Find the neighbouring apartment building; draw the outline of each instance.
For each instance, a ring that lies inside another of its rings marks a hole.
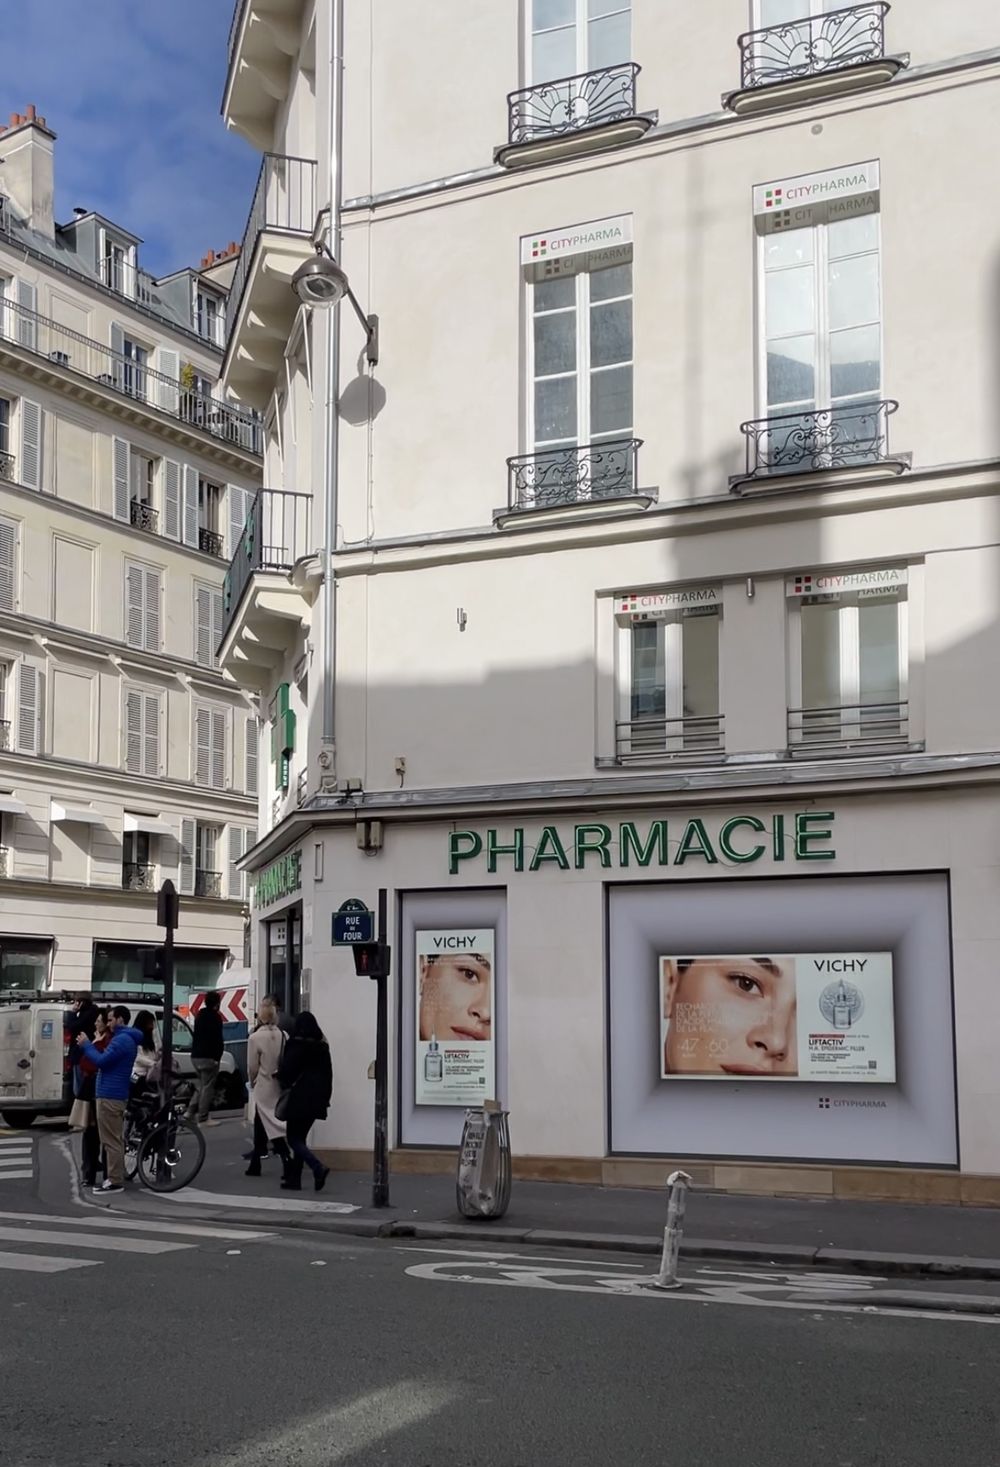
[[[466,1105],[494,1098],[509,1109],[516,1173],[629,1183],[662,1178],[668,1160],[716,1188],[1000,1201],[1000,1082],[992,1039],[1000,1029],[1000,690],[1000,414],[1000,206],[967,139],[989,135],[1000,97],[995,8],[984,0],[826,5],[820,0],[511,0],[436,0],[416,27],[408,0],[240,0],[234,14],[223,115],[265,154],[229,301],[221,382],[264,421],[264,483],[228,573],[219,659],[266,717],[258,842],[249,853],[255,981],[316,1012],[333,1045],[338,1090],[318,1142],[354,1162],[371,1146],[374,991],[331,932],[345,900],[373,910],[384,891],[393,956],[390,1087],[394,1166],[451,1167]],[[358,308],[302,306],[289,281],[321,245],[349,277]],[[369,311],[380,318],[377,366],[361,326]]]
[[[228,286],[238,262],[236,245],[158,281],[139,265],[139,239],[116,222],[81,207],[65,225],[53,219],[53,131],[32,107],[0,130],[0,944],[0,989],[142,988],[139,947],[158,943],[155,889],[169,876],[184,896],[177,946],[179,990],[211,985],[229,964],[244,964],[245,882],[235,863],[256,837],[257,721],[254,699],[225,674],[218,661],[224,574],[260,479],[261,427],[253,414],[227,401],[217,388]]]

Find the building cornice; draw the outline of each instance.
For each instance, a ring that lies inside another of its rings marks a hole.
[[[105,898],[115,905],[133,908],[144,908],[154,923],[156,915],[156,892],[133,892],[111,885],[62,882],[39,878],[35,879],[14,876],[0,880],[0,894],[5,898],[20,895],[29,898],[44,898],[50,901],[68,897],[92,902],[99,898]],[[247,904],[243,899],[225,898],[207,899],[184,895],[182,901],[184,911],[193,910],[206,915],[222,913],[228,917],[237,917],[245,912]],[[189,942],[188,947],[226,947],[227,943]],[[101,938],[95,935],[94,942],[114,943],[124,939],[113,937]],[[25,932],[17,935],[36,936]],[[178,949],[185,944],[177,942]]]
[[[43,788],[77,783],[92,794],[99,788],[104,797],[121,801],[126,805],[147,805],[161,799],[177,802],[162,807],[163,814],[213,813],[224,817],[227,811],[232,812],[239,821],[249,823],[257,817],[258,797],[233,790],[220,790],[177,779],[132,776],[119,768],[47,755],[27,755],[0,751],[0,780],[23,790],[30,787]]]

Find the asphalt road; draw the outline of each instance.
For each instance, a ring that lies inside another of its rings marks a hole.
[[[727,1467],[950,1467],[988,1467],[997,1461],[1000,1325],[994,1319],[863,1312],[871,1281],[793,1279],[780,1289],[767,1275],[703,1276],[691,1287],[716,1290],[716,1298],[656,1295],[635,1285],[649,1261],[509,1250],[501,1256],[310,1234],[254,1236],[255,1229],[220,1229],[230,1237],[199,1233],[195,1222],[158,1223],[67,1208],[65,1217],[4,1189],[0,1281],[0,1461],[10,1467],[411,1467],[470,1462],[487,1467],[563,1467],[613,1463]],[[64,1272],[27,1272],[23,1259],[53,1258]]]

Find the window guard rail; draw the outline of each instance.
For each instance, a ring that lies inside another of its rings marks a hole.
[[[508,94],[508,140],[512,146],[607,125],[636,115],[636,80],[641,69],[637,63],[622,63],[617,65],[548,81],[516,90]]]
[[[262,424],[258,414],[181,386],[181,382],[8,299],[0,303],[0,339],[7,343],[170,416],[248,453],[262,453]]]
[[[789,709],[787,716],[788,739],[795,753],[842,749],[857,745],[861,751],[880,745],[900,746],[909,740],[908,704],[906,700],[888,701]]]
[[[741,430],[746,440],[746,476],[751,478],[780,473],[809,472],[877,464],[890,458],[888,420],[900,405],[892,399],[864,402],[849,402],[826,408],[783,412],[741,424]]]
[[[241,536],[225,577],[223,589],[223,637],[227,633],[248,583],[256,572],[289,572],[300,558],[310,553],[311,496],[299,493],[261,489],[254,497]]]
[[[885,18],[891,8],[887,0],[875,0],[869,3],[834,9],[822,14],[789,20],[777,25],[748,32],[740,36],[738,42],[741,54],[741,84],[744,91],[873,62],[885,57]]]
[[[11,482],[15,482],[15,456],[11,453],[4,451],[0,451],[0,479],[6,480]]]
[[[0,846],[0,879],[7,879],[10,874],[10,851],[8,847],[4,846]]]
[[[0,750],[5,752],[10,751],[12,747],[11,738],[11,724],[10,720],[4,719],[0,719]]]
[[[223,537],[220,533],[204,527],[199,527],[199,549],[206,553],[219,558],[223,557]]]
[[[130,504],[130,524],[134,527],[152,533],[157,533],[158,517],[158,511],[152,506],[142,501],[132,500]]]
[[[686,715],[672,718],[660,717],[654,718],[644,717],[616,723],[616,758],[621,760],[668,755],[696,755],[700,753],[722,750],[724,714],[711,715]]]
[[[226,304],[226,334],[228,342],[237,319],[259,236],[266,231],[312,237],[316,222],[316,161],[310,159],[269,153],[264,155]]]
[[[152,891],[155,886],[155,867],[152,863],[124,862],[122,869],[122,885],[124,890],[141,891]]]
[[[508,505],[511,510],[542,510],[575,504],[631,497],[637,492],[637,452],[643,441],[636,438],[622,438],[602,442],[545,449],[508,458]]]
[[[195,896],[210,898],[219,898],[221,894],[221,873],[200,868],[196,868],[195,872],[194,891]]]
[[[154,297],[155,278],[149,273],[128,260],[106,255],[99,262],[99,272],[102,283],[109,289],[126,299],[146,304],[152,304]]]

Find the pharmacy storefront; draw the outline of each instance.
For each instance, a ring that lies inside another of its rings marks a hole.
[[[993,979],[1000,947],[996,877],[1000,839],[992,796],[909,791],[777,804],[765,802],[478,818],[398,818],[382,822],[377,852],[359,850],[357,827],[317,813],[299,844],[304,965],[311,971],[311,1005],[334,1046],[336,1101],[317,1141],[349,1162],[371,1146],[374,985],[355,975],[350,952],[331,943],[333,915],[347,898],[373,907],[385,887],[393,955],[390,1088],[395,1166],[451,1165],[466,1106],[495,1098],[510,1109],[516,1175],[627,1183],[662,1181],[665,1164],[682,1161],[702,1185],[835,1195],[917,1196],[1000,1202],[1000,1072],[989,1035],[1000,1034],[1000,987]],[[259,913],[258,957],[266,953],[272,912]]]

